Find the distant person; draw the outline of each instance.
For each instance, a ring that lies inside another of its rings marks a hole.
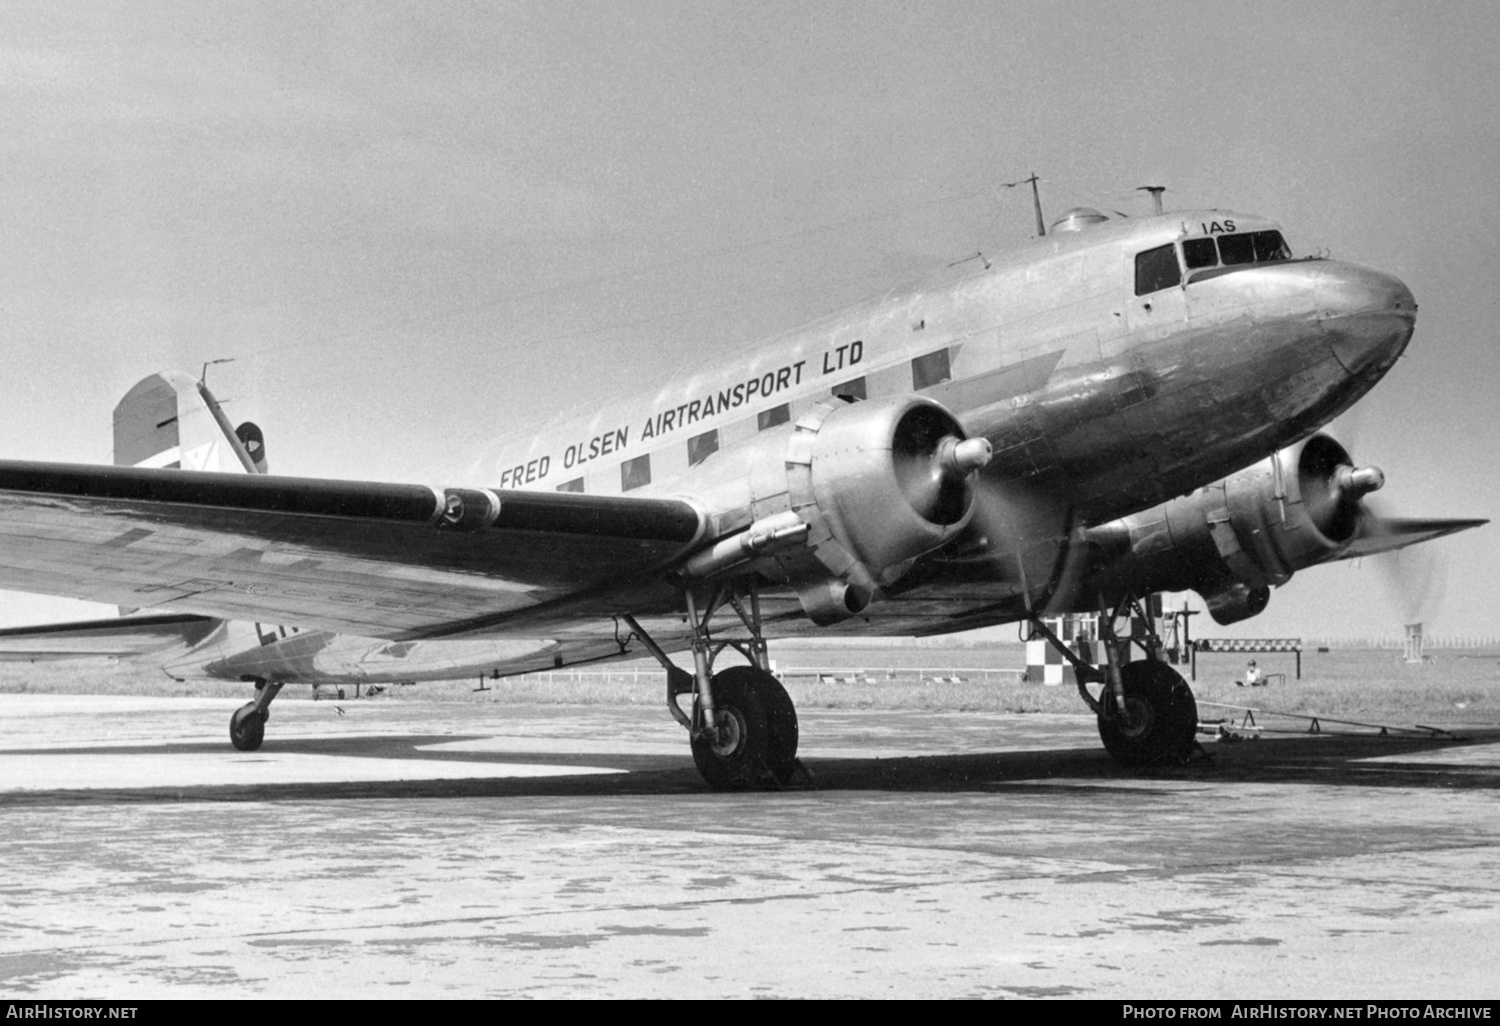
[[[1239,682],[1240,686],[1247,686],[1254,687],[1263,685],[1263,678],[1255,660],[1252,659],[1248,662],[1243,681]]]

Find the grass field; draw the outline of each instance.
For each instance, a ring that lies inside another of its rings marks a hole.
[[[1245,655],[1200,655],[1194,688],[1205,718],[1233,715],[1208,704],[1219,703],[1262,710],[1393,725],[1500,724],[1500,651],[1439,651],[1423,665],[1406,665],[1394,651],[1353,649],[1303,653],[1303,679],[1297,681],[1291,654],[1257,655],[1262,670],[1286,675],[1286,683],[1251,689],[1236,686],[1233,679],[1243,672]],[[964,648],[880,644],[797,648],[773,645],[772,656],[782,671],[864,671],[857,682],[823,681],[806,672],[789,672],[784,684],[800,708],[1087,713],[1072,685],[1047,687],[1019,680],[1025,661],[1022,645]],[[487,690],[475,692],[475,680],[387,688],[371,700],[522,704],[659,704],[665,698],[660,670],[651,662],[634,662],[575,672],[565,671],[487,682]],[[0,693],[123,694],[207,697],[249,697],[248,685],[173,681],[158,670],[122,665],[53,662],[32,664],[0,663]],[[958,676],[958,682],[932,682],[937,676]],[[286,697],[308,694],[304,689],[289,688]]]

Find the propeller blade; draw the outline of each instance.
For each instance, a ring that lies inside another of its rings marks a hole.
[[[1399,615],[1403,624],[1431,621],[1440,610],[1446,591],[1450,554],[1436,547],[1419,544],[1489,523],[1485,518],[1414,518],[1389,515],[1383,503],[1367,500],[1362,505],[1362,519],[1358,535],[1339,555],[1338,559],[1369,557],[1382,579],[1392,610]]]
[[[1072,601],[1071,591],[1080,583],[1090,560],[1090,545],[1069,541],[1074,518],[1070,508],[1050,494],[1030,488],[1020,482],[980,476],[972,524],[981,537],[977,539],[973,554],[966,558],[992,562],[997,579],[1026,587],[1035,599],[1038,591],[1050,582],[1056,585],[1048,601]],[[1064,546],[1060,567],[1058,562],[1060,544]]]

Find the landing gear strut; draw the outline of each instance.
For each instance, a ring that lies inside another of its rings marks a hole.
[[[1196,747],[1197,708],[1192,692],[1185,680],[1160,657],[1160,642],[1154,633],[1142,639],[1148,658],[1128,662],[1130,638],[1120,639],[1114,631],[1114,622],[1129,607],[1145,619],[1134,596],[1127,596],[1112,609],[1100,601],[1099,636],[1109,652],[1105,668],[1096,667],[1081,659],[1037,618],[1031,620],[1033,630],[1045,638],[1074,668],[1081,697],[1098,718],[1098,729],[1106,751],[1120,764],[1133,768],[1185,762]],[[1088,685],[1103,684],[1100,696],[1095,698]]]
[[[264,738],[265,724],[269,717],[270,704],[282,687],[282,683],[257,680],[255,699],[235,711],[230,722],[230,739],[234,748],[241,751],[254,751],[260,747]]]
[[[748,609],[731,584],[715,588],[701,612],[691,588],[686,591],[689,621],[693,629],[694,673],[678,668],[630,615],[622,618],[668,673],[667,702],[670,713],[688,730],[695,764],[709,785],[720,791],[778,786],[789,782],[800,765],[796,757],[799,737],[798,721],[793,701],[770,670],[766,644],[761,631],[758,595],[751,586]],[[710,635],[709,620],[726,605],[734,609],[751,638],[717,640]],[[751,664],[733,666],[714,674],[712,664],[725,648],[734,648]],[[691,714],[684,713],[676,699],[682,694],[692,695]]]

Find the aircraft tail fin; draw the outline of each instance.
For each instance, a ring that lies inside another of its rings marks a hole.
[[[234,473],[267,473],[267,466],[262,429],[250,421],[233,428],[206,384],[180,372],[168,371],[148,376],[136,384],[115,406],[113,421],[114,465]],[[119,612],[124,617],[139,612],[136,608],[121,606]]]
[[[222,409],[205,384],[179,372],[168,371],[149,376],[135,385],[114,409],[114,465],[239,473],[266,473],[267,467],[263,435],[259,427],[249,421],[233,429]]]

